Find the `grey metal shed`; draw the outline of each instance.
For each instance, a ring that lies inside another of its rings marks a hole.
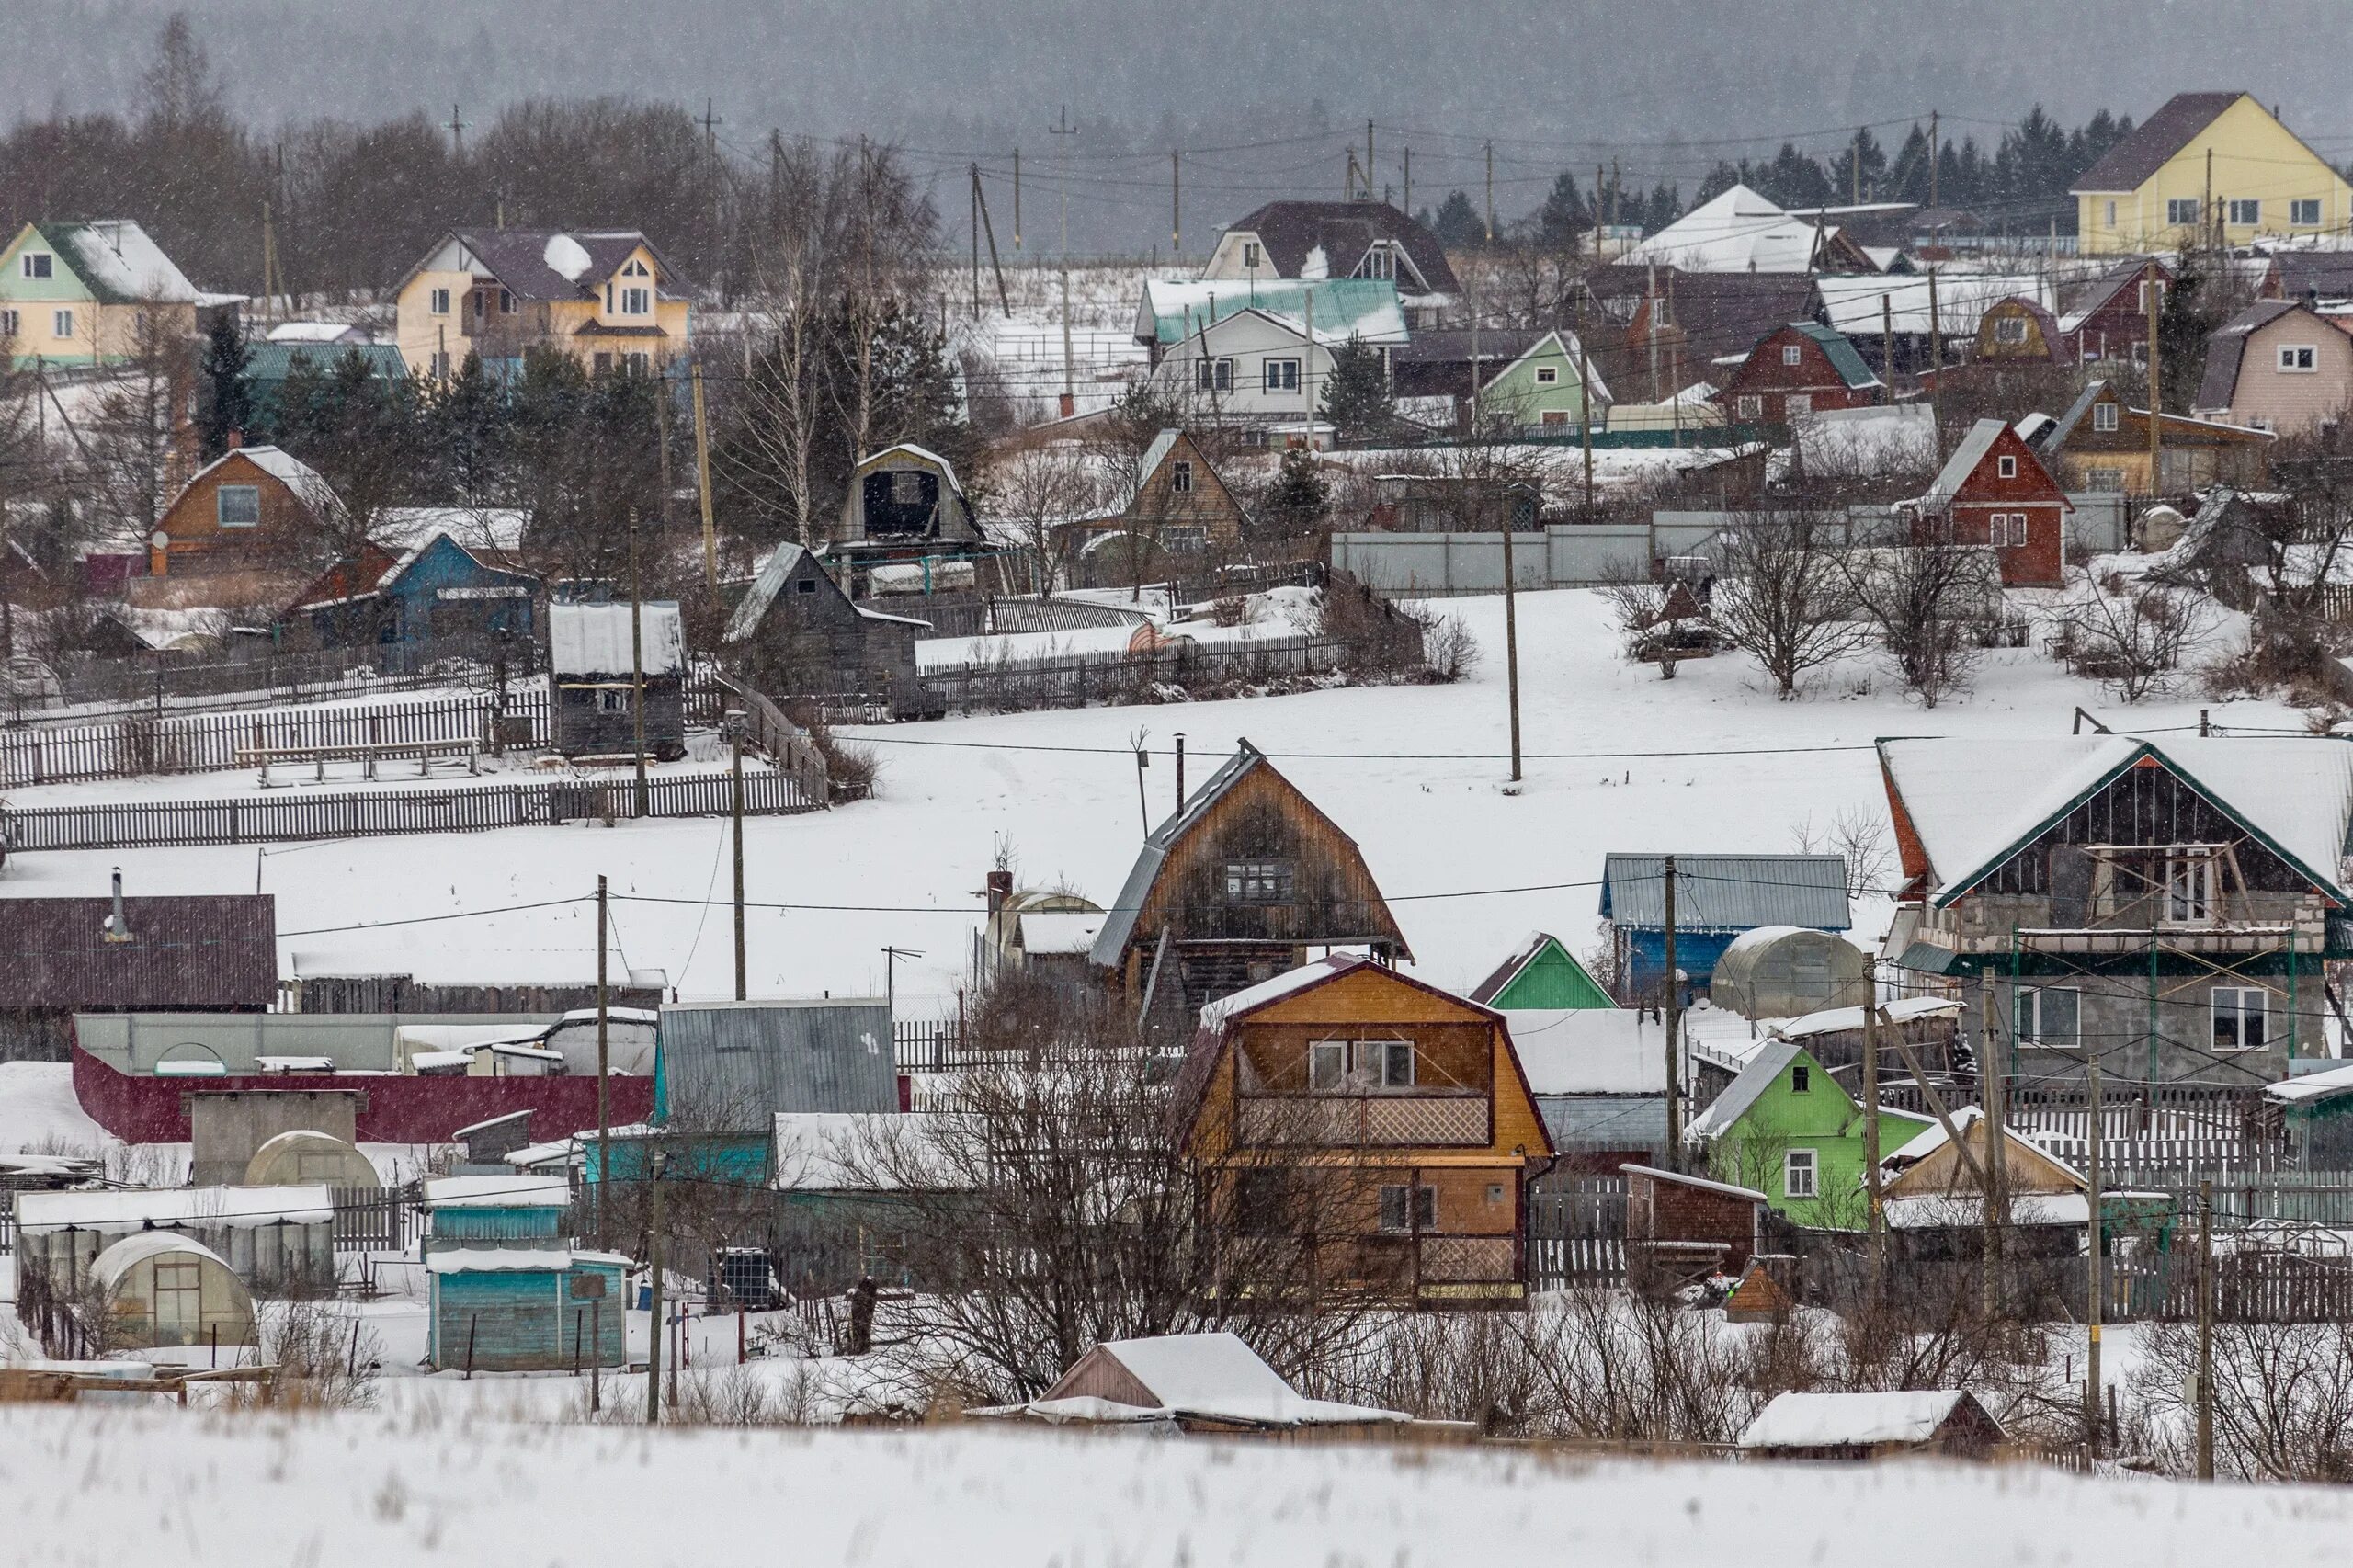
[[[699,1131],[770,1131],[777,1112],[891,1112],[899,1107],[891,1006],[882,998],[826,998],[675,1005],[661,1008],[656,1118]]]

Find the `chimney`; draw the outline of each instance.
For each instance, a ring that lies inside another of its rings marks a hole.
[[[111,912],[105,921],[102,929],[103,940],[112,943],[126,943],[134,939],[129,928],[123,904],[122,875],[119,866],[112,872]]]
[[[236,450],[242,448],[244,441],[244,433],[238,429],[232,429],[226,433],[225,446],[228,450]]]
[[[1073,393],[1065,392],[1058,395],[1059,416],[1066,419],[1074,416],[1074,397]]]
[[[988,871],[986,881],[986,907],[988,913],[992,917],[1002,910],[1013,890],[1013,874],[1010,869],[999,868]]]

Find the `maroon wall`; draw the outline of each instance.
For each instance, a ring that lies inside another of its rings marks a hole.
[[[72,1053],[74,1088],[81,1107],[103,1129],[130,1143],[188,1142],[193,1137],[184,1096],[214,1092],[357,1091],[365,1101],[357,1117],[356,1136],[362,1142],[447,1142],[456,1129],[518,1110],[533,1110],[533,1136],[545,1141],[596,1129],[597,1081],[592,1076],[532,1077],[280,1074],[194,1078],[125,1074],[76,1045]],[[650,1076],[609,1078],[609,1119],[615,1126],[644,1121],[652,1113],[654,1081]]]

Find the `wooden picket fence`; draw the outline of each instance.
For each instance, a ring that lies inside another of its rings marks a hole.
[[[1526,1241],[1529,1284],[1533,1290],[1621,1285],[1626,1278],[1627,1183],[1622,1176],[1573,1177],[1545,1183],[1529,1195]]]
[[[585,820],[621,821],[636,815],[632,780],[625,777],[332,794],[300,793],[244,799],[81,805],[0,811],[0,839],[12,851],[229,845],[493,829]],[[733,808],[730,774],[719,772],[654,778],[649,787],[649,817],[696,817],[727,814]],[[791,814],[823,809],[826,802],[809,794],[792,776],[746,769],[745,811],[756,815]]]

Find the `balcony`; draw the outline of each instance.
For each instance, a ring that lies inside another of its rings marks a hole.
[[[1354,1095],[1245,1095],[1239,1102],[1238,1142],[1247,1148],[1356,1148],[1483,1147],[1492,1142],[1492,1101],[1484,1092]]]

